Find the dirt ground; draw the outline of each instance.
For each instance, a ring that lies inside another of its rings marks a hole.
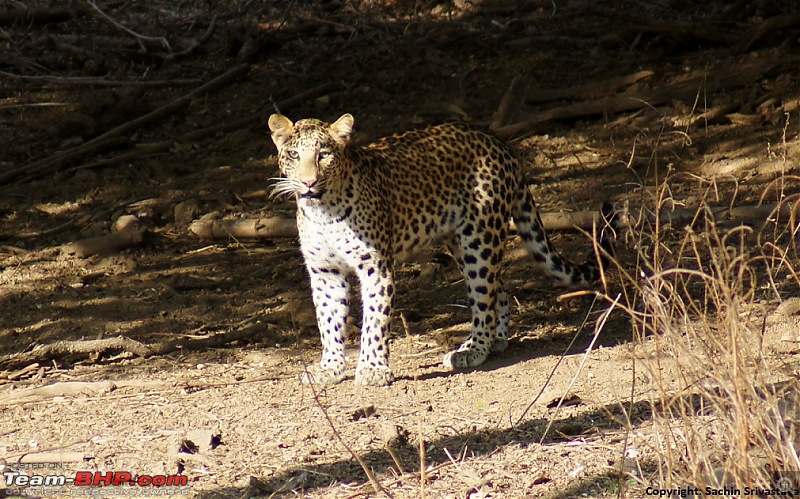
[[[769,0],[739,2],[678,0],[603,2],[583,1],[388,2],[350,1],[204,2],[170,2],[20,2],[0,6],[0,456],[8,463],[54,461],[56,470],[187,476],[188,486],[171,491],[193,497],[608,497],[641,497],[658,476],[658,450],[650,415],[653,378],[632,366],[651,340],[634,341],[627,316],[613,311],[587,357],[595,322],[608,307],[585,297],[562,300],[511,238],[504,277],[513,301],[511,348],[473,371],[449,372],[441,365],[442,355],[465,335],[469,321],[464,285],[454,264],[434,250],[400,268],[391,360],[397,381],[389,387],[356,387],[352,379],[320,390],[299,383],[300,374],[318,360],[320,346],[307,281],[296,239],[199,238],[187,229],[192,220],[293,217],[293,203],[268,197],[270,180],[278,175],[265,120],[276,109],[294,119],[311,116],[332,119],[347,111],[355,116],[358,142],[420,125],[460,118],[489,126],[514,77],[525,76],[528,88],[503,125],[526,124],[501,131],[519,152],[542,212],[596,210],[605,199],[621,208],[651,206],[656,187],[667,177],[672,208],[693,209],[704,199],[721,208],[774,203],[797,191],[800,109],[800,6]],[[71,243],[109,234],[116,221],[133,215],[137,237],[103,254],[77,255]],[[783,300],[800,293],[788,278],[754,298],[768,315]],[[551,235],[562,252],[580,261],[590,244],[583,234],[562,231]],[[624,266],[636,264],[632,238],[620,238],[619,257]],[[242,72],[207,92],[193,90],[240,65]],[[104,497],[157,494],[159,490],[130,488],[97,492]],[[4,494],[46,495],[39,489],[5,484]],[[372,471],[385,492],[375,492],[354,454]],[[759,228],[765,217],[746,217],[727,221]],[[796,351],[776,346],[775,355],[792,365]],[[358,320],[354,312],[350,351],[357,352]],[[620,292],[620,278],[610,272],[609,296]],[[664,359],[666,382],[681,378]],[[157,117],[148,114],[170,103],[178,103]],[[554,402],[566,393],[572,397],[559,409]],[[39,15],[18,16],[24,6]],[[426,480],[419,481],[422,455]]]

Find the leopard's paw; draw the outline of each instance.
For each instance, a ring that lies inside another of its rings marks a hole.
[[[488,351],[484,352],[473,348],[454,351],[447,353],[444,358],[443,363],[445,367],[450,369],[474,367],[482,364],[488,356]]]
[[[301,376],[301,381],[305,384],[328,385],[336,384],[344,380],[345,376],[344,370],[338,371],[338,370],[319,368],[309,371],[305,371]]]
[[[390,384],[394,381],[394,377],[389,367],[387,366],[372,366],[364,367],[358,366],[356,370],[355,379],[355,383],[358,385],[362,385],[385,386]]]

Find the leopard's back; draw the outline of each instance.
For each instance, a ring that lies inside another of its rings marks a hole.
[[[374,173],[373,177],[386,199],[392,223],[393,240],[396,252],[400,254],[411,252],[430,241],[452,233],[465,225],[474,225],[475,232],[487,225],[498,234],[511,215],[514,194],[519,191],[522,180],[517,159],[509,147],[488,132],[465,123],[455,122],[410,131],[384,138],[372,144],[352,151],[351,159]]]

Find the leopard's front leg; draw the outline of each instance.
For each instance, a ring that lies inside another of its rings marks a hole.
[[[364,255],[365,261],[360,265],[357,272],[361,285],[363,315],[360,351],[355,377],[356,384],[363,385],[375,385],[382,386],[390,384],[394,379],[389,364],[389,352],[388,337],[390,329],[394,292],[394,279],[391,262],[372,255]]]
[[[319,368],[303,376],[303,382],[307,383],[312,382],[325,385],[338,383],[345,378],[346,370],[345,345],[349,300],[350,287],[345,275],[339,269],[312,265],[308,265],[313,302],[315,306],[317,321],[320,332],[323,351]]]

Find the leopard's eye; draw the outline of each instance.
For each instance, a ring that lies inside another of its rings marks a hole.
[[[299,159],[299,155],[297,151],[295,150],[288,150],[286,153],[289,159],[294,160],[295,160]]]
[[[318,158],[319,160],[323,160],[329,158],[332,154],[333,153],[329,150],[325,149],[319,151]]]

